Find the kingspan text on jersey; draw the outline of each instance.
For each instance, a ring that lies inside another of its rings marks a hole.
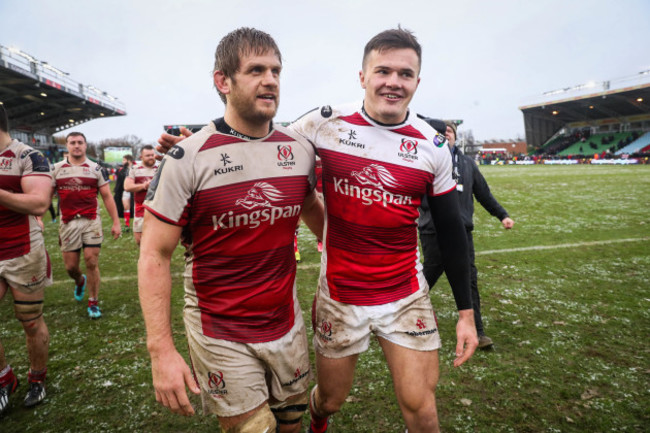
[[[259,227],[261,223],[269,221],[269,225],[273,225],[279,218],[287,218],[299,216],[301,211],[301,205],[292,205],[294,206],[274,207],[268,207],[263,209],[236,215],[231,211],[224,213],[219,216],[215,215],[212,216],[213,226],[213,230],[226,229],[245,226],[250,226],[251,229]]]
[[[347,179],[341,179],[334,177],[334,191],[347,196],[361,199],[364,205],[371,205],[373,202],[382,203],[385,208],[389,202],[400,205],[403,204],[407,205],[411,204],[411,197],[393,193],[381,189],[362,187],[355,185],[350,185]]]

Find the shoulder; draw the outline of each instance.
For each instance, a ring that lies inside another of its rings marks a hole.
[[[313,146],[303,136],[287,127],[278,124],[274,124],[275,134],[272,136],[286,137],[287,141],[295,142],[298,146],[302,148],[309,153],[313,155],[314,153]]]

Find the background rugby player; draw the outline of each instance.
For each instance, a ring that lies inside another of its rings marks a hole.
[[[110,190],[108,174],[104,168],[86,157],[87,145],[85,136],[79,132],[71,132],[66,136],[67,158],[54,165],[53,184],[59,197],[61,212],[61,225],[59,231],[59,237],[64,264],[68,275],[75,281],[74,296],[77,301],[83,301],[86,286],[88,290],[88,314],[91,319],[99,318],[102,314],[98,304],[98,296],[100,285],[99,255],[103,237],[103,232],[97,197],[98,192],[102,198],[107,211],[113,222],[111,233],[115,240],[121,235],[121,227],[115,203]],[[83,249],[86,274],[82,273],[80,267],[80,254]]]
[[[133,228],[134,238],[138,246],[140,246],[142,231],[144,212],[144,208],[143,204],[150,184],[157,170],[154,147],[150,145],[146,145],[142,147],[140,155],[141,163],[133,165],[130,170],[128,176],[124,181],[124,190],[134,194],[135,208],[135,212]]]
[[[0,300],[4,297],[8,290],[13,294],[15,317],[21,322],[25,333],[30,366],[28,376],[29,389],[24,401],[25,406],[30,407],[40,403],[45,397],[45,384],[50,336],[43,317],[44,289],[52,283],[50,261],[45,248],[42,229],[35,218],[47,211],[51,198],[51,176],[49,163],[41,153],[10,137],[8,119],[4,106],[0,103]],[[0,414],[7,409],[9,395],[16,391],[18,380],[5,357],[4,348],[0,342]]]

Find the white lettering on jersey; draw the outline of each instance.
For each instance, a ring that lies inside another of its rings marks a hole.
[[[251,229],[256,228],[263,222],[269,221],[272,226],[278,218],[289,218],[299,215],[301,211],[301,205],[287,206],[279,207],[273,206],[271,202],[282,200],[283,196],[282,192],[267,182],[257,182],[247,193],[245,198],[236,200],[236,204],[250,210],[261,207],[262,209],[234,216],[233,210],[219,216],[215,215],[212,216],[213,224],[213,230],[224,229],[249,225]]]

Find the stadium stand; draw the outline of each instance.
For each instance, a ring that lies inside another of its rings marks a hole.
[[[620,154],[625,153],[629,154],[643,152],[645,147],[640,143],[624,151],[650,130],[650,69],[635,75],[598,83],[594,82],[547,92],[537,97],[530,104],[519,107],[524,116],[526,140],[535,150],[536,155],[552,155],[562,157],[570,155],[591,155],[604,152]]]
[[[116,98],[90,85],[85,85],[71,79],[67,73],[16,48],[10,48],[0,45],[0,104],[4,104],[9,116],[12,137],[44,151],[49,155],[52,149],[56,150],[56,146],[52,139],[53,134],[97,118],[126,115],[124,104]]]
[[[620,149],[615,152],[616,155],[630,154],[639,153],[650,153],[650,132],[646,132],[637,139]]]

